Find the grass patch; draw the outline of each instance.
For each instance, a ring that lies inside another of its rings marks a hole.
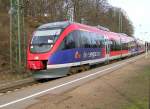
[[[142,101],[138,100],[140,101],[136,101],[135,104],[131,104],[126,106],[124,109],[148,109],[148,100]]]
[[[127,94],[130,99],[130,102],[125,106],[121,109],[148,109],[149,101],[149,95],[150,85],[149,87],[150,83],[150,67],[146,67],[143,71],[144,72],[140,73],[142,72],[138,73],[139,74],[135,77],[131,79],[129,83],[130,83],[127,88],[127,91],[126,96]]]

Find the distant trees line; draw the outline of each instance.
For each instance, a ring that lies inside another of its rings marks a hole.
[[[134,29],[132,23],[129,19],[126,13],[122,9],[111,6],[107,1],[108,0],[24,0],[24,6],[23,6],[25,13],[25,18],[29,25],[34,27],[41,24],[42,23],[57,21],[60,21],[66,19],[74,19],[75,22],[83,22],[90,25],[100,25],[108,28],[112,31],[117,32],[122,32],[132,36],[134,32]],[[0,0],[0,10],[3,11],[9,10],[9,0]]]

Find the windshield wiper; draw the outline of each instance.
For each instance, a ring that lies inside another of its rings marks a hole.
[[[38,46],[47,45],[52,45],[49,43],[34,43],[30,45],[40,45]]]

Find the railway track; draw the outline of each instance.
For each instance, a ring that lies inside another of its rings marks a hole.
[[[36,84],[40,84],[38,82],[34,81],[33,82],[25,83],[17,85],[10,87],[4,88],[0,90],[0,95],[2,95],[12,92],[20,90],[27,87],[32,86]]]
[[[12,82],[12,86],[7,86],[7,84],[1,85],[4,87],[1,87],[0,85],[0,96],[13,92],[21,90],[25,88],[31,87],[36,85],[40,85],[47,82],[55,80],[56,79],[46,79],[48,80],[43,80],[35,81],[37,80],[32,80],[28,82],[23,82],[20,84],[13,85],[13,84]],[[96,66],[93,66],[88,70],[96,68]],[[85,72],[82,70],[79,71],[75,73],[78,73]],[[74,74],[69,74],[72,75]],[[6,87],[3,86],[5,85]]]

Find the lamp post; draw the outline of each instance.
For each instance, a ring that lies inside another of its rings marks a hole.
[[[145,58],[147,58],[148,52],[148,38],[146,38],[148,33],[149,32],[145,32],[141,31],[142,30],[143,30],[142,26],[143,27],[140,23],[139,25],[139,29],[140,29],[141,32],[140,33],[142,37],[143,41],[144,39],[145,45]],[[144,38],[143,39],[143,37],[144,37]]]
[[[23,39],[24,33],[24,21],[23,0],[10,0],[10,8],[9,12],[10,16],[10,69],[12,70],[16,70],[20,71],[21,67],[22,69],[23,53],[22,44],[25,44],[23,43],[24,37]]]
[[[122,33],[123,27],[122,29],[123,25],[122,27],[123,23],[122,16],[124,15],[122,15],[124,11],[120,8],[118,9],[120,9],[119,14],[118,18],[119,16],[119,27],[118,25],[119,29],[119,32]]]
[[[145,41],[145,58],[147,58],[148,52],[148,43],[149,42]],[[143,36],[144,35],[145,35],[145,37],[148,32],[144,32]]]

